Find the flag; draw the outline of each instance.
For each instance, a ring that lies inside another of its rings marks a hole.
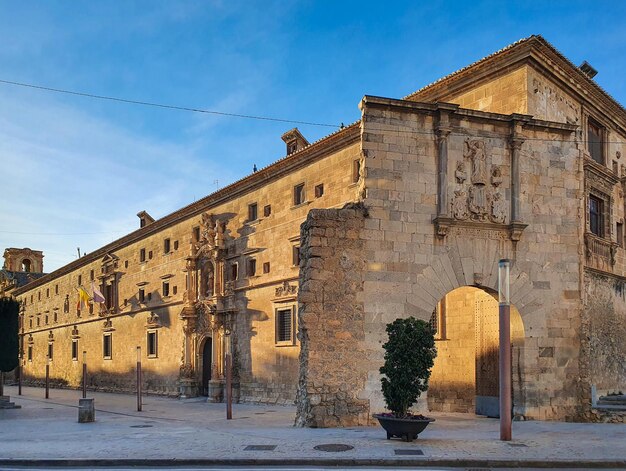
[[[92,280],[91,284],[92,294],[92,298],[94,302],[101,303],[105,303],[105,298],[101,291],[96,287],[94,282]]]
[[[81,285],[78,289],[79,300],[78,305],[78,309],[85,308],[86,308],[88,304],[91,299],[89,295]]]

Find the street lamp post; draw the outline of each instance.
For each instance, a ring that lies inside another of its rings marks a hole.
[[[137,411],[142,411],[142,381],[141,360],[141,347],[137,345]]]
[[[511,350],[510,327],[510,260],[506,259],[501,259],[499,263],[498,289],[499,293],[499,390],[500,422],[500,440],[509,441],[512,439],[511,423],[512,407],[511,374]]]
[[[230,329],[226,329],[225,332],[225,351],[226,349],[225,358],[226,380],[226,392],[227,414],[227,420],[232,419],[232,370],[231,347],[231,341],[230,337],[231,333]]]
[[[83,362],[82,377],[82,399],[86,398],[86,392],[87,372],[86,355],[86,351],[83,351]]]
[[[18,373],[18,395],[22,395],[22,385],[23,365],[23,352],[20,352],[19,356]]]
[[[49,399],[49,378],[50,362],[50,358],[48,354],[46,357],[45,378],[45,399]]]

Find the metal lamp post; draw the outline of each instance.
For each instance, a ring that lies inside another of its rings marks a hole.
[[[230,337],[231,333],[230,329],[226,328],[224,333],[225,335],[225,358],[226,380],[226,392],[227,414],[227,420],[232,419],[232,370],[231,347],[231,341]]]
[[[137,411],[142,411],[142,381],[141,360],[141,347],[137,345]]]
[[[45,378],[45,399],[49,399],[49,378],[50,362],[50,358],[48,354],[46,357]]]
[[[18,395],[22,395],[22,377],[24,368],[23,367],[23,351],[20,351],[19,357],[18,374]]]
[[[511,378],[511,350],[510,327],[510,260],[506,259],[501,259],[499,263],[498,289],[499,295],[499,390],[500,424],[500,440],[509,441],[512,439],[511,423],[512,403]]]
[[[82,398],[86,398],[86,391],[87,373],[86,352],[87,351],[83,351],[83,356],[82,383]]]

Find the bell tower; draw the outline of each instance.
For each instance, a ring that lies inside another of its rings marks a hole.
[[[16,248],[7,248],[4,252],[4,269],[9,271],[18,272],[43,273],[43,258],[44,256],[42,251],[36,251],[29,248],[24,248],[20,249]]]

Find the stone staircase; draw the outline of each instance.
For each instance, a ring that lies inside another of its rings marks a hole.
[[[4,396],[0,396],[0,409],[17,409],[21,408],[21,405],[17,405],[13,402],[10,401],[10,396],[6,396],[2,395]]]

